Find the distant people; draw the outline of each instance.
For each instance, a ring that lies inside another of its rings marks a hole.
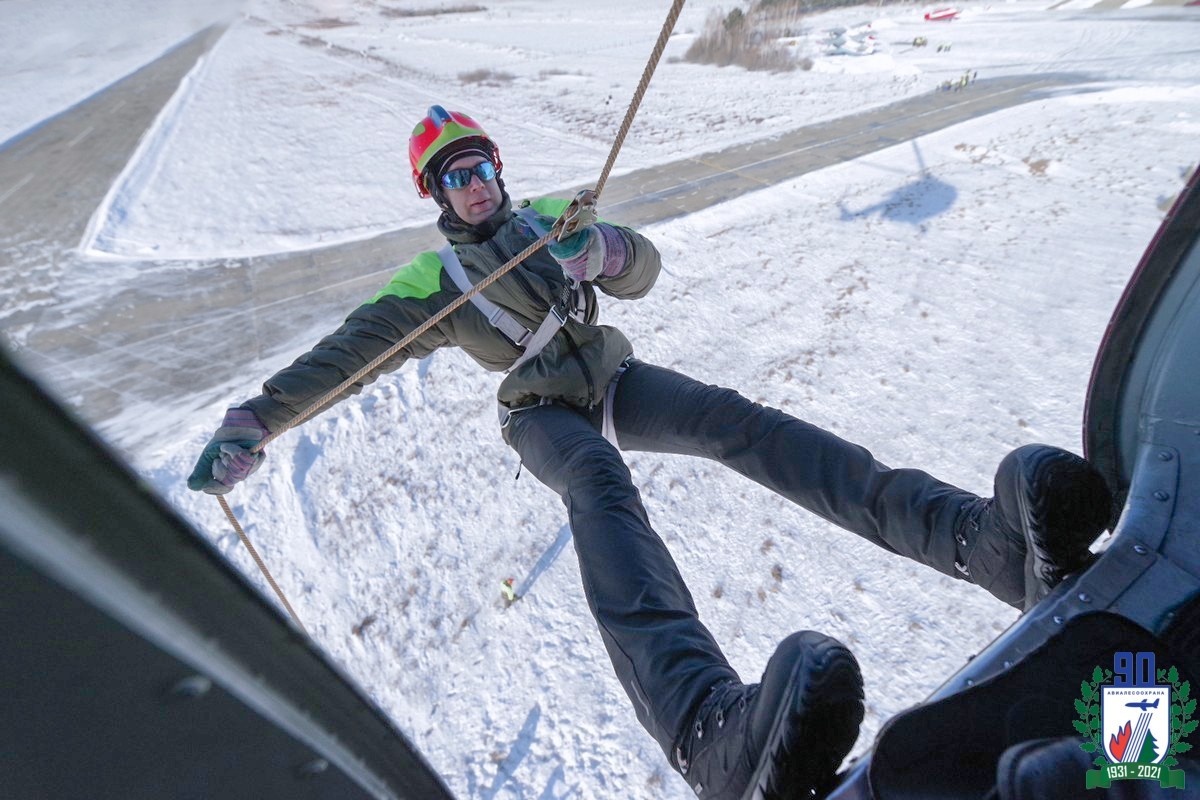
[[[891,469],[861,446],[729,390],[633,358],[633,345],[618,329],[598,323],[598,293],[622,299],[639,299],[652,289],[660,271],[660,255],[651,242],[631,229],[595,219],[594,195],[584,192],[571,202],[543,199],[514,210],[503,180],[499,147],[471,117],[433,105],[411,134],[409,154],[416,190],[440,208],[438,227],[451,246],[413,257],[373,299],[352,311],[341,326],[263,384],[263,393],[229,410],[188,480],[190,489],[223,494],[258,468],[264,457],[247,449],[284,425],[454,300],[539,238],[563,214],[578,229],[538,251],[481,293],[495,306],[486,310],[465,303],[361,382],[446,346],[459,346],[486,370],[508,372],[498,391],[501,434],[531,473],[563,498],[573,533],[586,598],[615,671],[641,723],[661,747],[669,762],[702,798],[741,798],[754,786],[766,797],[804,797],[828,787],[856,738],[864,712],[860,669],[847,647],[820,632],[801,631],[782,639],[757,684],[744,684],[702,622],[670,553],[652,527],[619,449],[700,456],[720,463],[870,542],[960,580],[970,581],[1014,607],[1028,609],[1088,557],[1088,546],[1107,524],[1110,501],[1103,479],[1081,458],[1052,446],[1027,445],[1006,456],[996,473],[994,498],[981,498],[913,469]]]

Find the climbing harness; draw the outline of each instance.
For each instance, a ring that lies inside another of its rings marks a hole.
[[[568,319],[573,318],[582,322],[585,294],[581,284],[574,282],[568,299],[552,304],[546,316],[536,330],[531,331],[505,310],[480,293],[472,293],[469,300],[485,317],[491,324],[515,345],[523,349],[523,353],[505,371],[510,373],[539,354]],[[453,246],[449,244],[437,252],[442,265],[459,290],[466,294],[472,291],[473,286]],[[544,236],[547,231],[532,208],[525,207],[516,211],[538,236]]]
[[[498,269],[450,303],[335,388],[318,399],[277,431],[271,433],[250,448],[251,453],[261,452],[267,444],[320,411],[439,322],[467,302],[471,302],[488,287],[553,239],[574,231],[566,226],[567,220],[560,217],[549,230]],[[686,0],[674,0],[614,141],[589,202],[594,204],[599,198],[682,8]],[[223,495],[216,495],[218,502],[240,539],[250,551],[255,562],[286,609],[303,632],[304,626],[258,555]],[[578,208],[580,204],[574,204],[566,209]]]
[[[619,448],[613,414],[614,410],[615,396],[619,380],[628,368],[629,358],[617,370],[609,383],[604,395],[603,408],[602,434],[615,448]]]

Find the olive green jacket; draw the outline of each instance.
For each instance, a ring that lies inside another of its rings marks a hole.
[[[274,432],[461,295],[435,252],[424,252],[400,269],[381,292],[349,314],[343,325],[264,383],[262,394],[244,403]],[[627,244],[627,262],[621,273],[585,284],[586,303],[581,315],[585,322],[570,318],[539,354],[506,376],[498,390],[498,402],[513,409],[547,398],[586,408],[598,403],[620,364],[633,353],[630,342],[618,329],[598,324],[597,290],[614,297],[632,299],[643,297],[653,286],[661,269],[659,254],[651,242],[630,229],[616,227]],[[494,328],[474,305],[466,302],[345,392],[342,397],[357,393],[381,373],[395,370],[410,358],[422,358],[445,346],[458,346],[488,371],[506,371],[523,351]],[[569,295],[570,282],[544,247],[485,289],[482,294],[534,331],[553,305]],[[489,240],[470,241],[477,237],[447,233],[472,283],[477,283],[539,238],[515,212]],[[540,200],[532,204],[549,226],[567,204],[564,200]]]

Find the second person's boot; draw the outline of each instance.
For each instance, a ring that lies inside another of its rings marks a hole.
[[[965,505],[956,525],[957,559],[954,566],[961,575],[1011,605],[1027,611],[1053,589],[1068,574],[1087,566],[1090,545],[1109,524],[1112,497],[1102,476],[1084,459],[1063,449],[1046,445],[1032,444],[1018,448],[1003,459],[995,476],[993,498],[973,500]]]

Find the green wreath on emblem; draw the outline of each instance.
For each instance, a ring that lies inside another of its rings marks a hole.
[[[1170,729],[1170,747],[1162,762],[1164,772],[1162,785],[1183,788],[1183,772],[1172,772],[1171,768],[1178,765],[1177,755],[1192,750],[1192,745],[1184,741],[1200,724],[1200,720],[1192,720],[1197,707],[1197,699],[1190,697],[1190,684],[1187,680],[1180,683],[1178,669],[1172,667],[1168,670],[1159,669],[1156,676],[1159,684],[1170,684],[1173,690],[1172,703],[1169,710],[1171,722]],[[1102,768],[1110,763],[1104,756],[1101,742],[1100,697],[1100,687],[1111,682],[1113,675],[1112,670],[1104,670],[1097,666],[1092,673],[1092,681],[1081,681],[1081,698],[1074,700],[1079,719],[1073,722],[1074,729],[1086,739],[1079,747],[1089,754],[1097,754],[1093,760],[1094,765]],[[1089,788],[1091,788],[1091,775],[1100,773],[1089,773]]]
[[[1091,683],[1085,680],[1081,684],[1081,699],[1075,699],[1075,707],[1080,719],[1073,722],[1075,728],[1086,740],[1079,746],[1087,753],[1103,752],[1101,745],[1100,716],[1100,686],[1111,681],[1114,673],[1110,670],[1102,670],[1098,665],[1093,671]],[[1101,754],[1093,759],[1094,766],[1103,766],[1109,763]]]
[[[1163,762],[1164,767],[1170,768],[1179,764],[1175,755],[1187,752],[1193,748],[1183,739],[1195,731],[1200,721],[1191,719],[1197,707],[1197,699],[1190,698],[1190,683],[1186,681],[1180,683],[1178,671],[1174,666],[1167,670],[1157,669],[1157,678],[1160,683],[1170,683],[1174,691],[1170,712],[1171,716],[1171,747],[1167,756]]]

